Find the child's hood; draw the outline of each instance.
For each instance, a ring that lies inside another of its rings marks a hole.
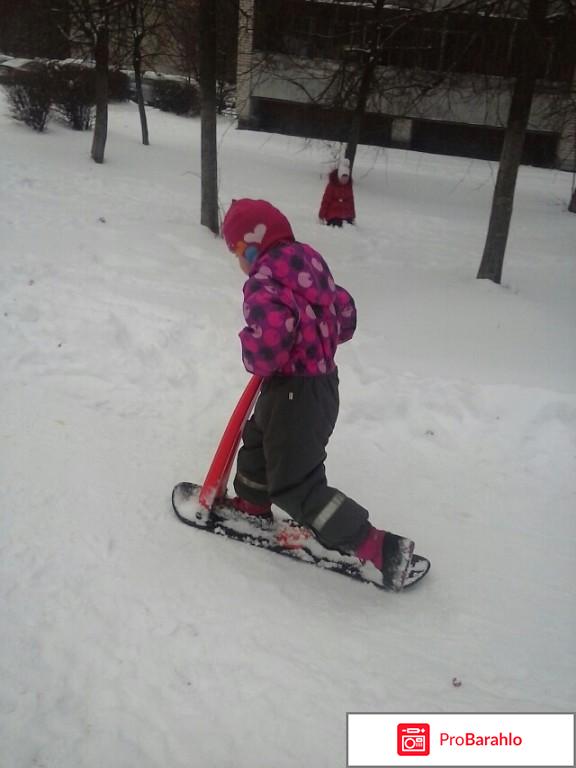
[[[241,252],[254,251],[254,256],[249,259],[252,263],[255,257],[266,251],[278,242],[285,241],[290,242],[294,241],[294,235],[290,223],[284,215],[270,203],[264,200],[245,199],[234,200],[225,216],[222,226],[222,232],[229,250],[235,253],[240,248]]]

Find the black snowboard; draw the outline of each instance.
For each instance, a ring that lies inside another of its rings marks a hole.
[[[200,485],[184,482],[175,486],[172,495],[172,503],[175,514],[183,523],[196,528],[265,549],[301,562],[305,562],[344,575],[361,582],[372,584],[388,591],[381,582],[382,575],[371,563],[365,564],[353,555],[345,555],[322,546],[307,529],[300,526],[291,518],[274,514],[273,518],[262,520],[251,518],[236,511],[225,499],[216,503],[210,512],[203,508],[198,501]],[[430,569],[430,562],[427,558],[414,554],[402,590],[410,588],[423,579]]]

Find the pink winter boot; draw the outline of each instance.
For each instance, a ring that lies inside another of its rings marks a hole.
[[[372,562],[379,571],[382,567],[382,549],[385,532],[372,526],[371,525],[368,535],[355,551],[356,556],[361,560]]]
[[[236,511],[240,512],[247,517],[257,518],[261,521],[271,521],[272,519],[271,504],[260,505],[254,504],[239,497],[235,497],[230,500],[231,505]]]
[[[361,560],[371,562],[382,574],[382,582],[384,586],[394,591],[400,591],[406,578],[414,549],[414,541],[370,526],[368,534],[355,551],[355,555]]]

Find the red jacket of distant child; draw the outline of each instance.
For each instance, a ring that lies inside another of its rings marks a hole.
[[[319,213],[319,218],[325,221],[333,219],[348,220],[352,221],[356,218],[354,201],[353,186],[352,180],[350,176],[345,176],[343,182],[339,177],[338,168],[331,172],[322,200]]]

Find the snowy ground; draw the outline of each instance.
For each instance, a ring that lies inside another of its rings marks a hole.
[[[169,497],[176,481],[202,479],[229,414],[247,379],[239,356],[242,276],[221,242],[199,225],[199,122],[150,111],[152,147],[140,146],[135,105],[112,107],[106,164],[98,167],[89,159],[90,137],[53,122],[42,136],[8,119],[3,95],[0,104],[0,341],[1,353],[0,765],[4,768],[249,768],[329,768],[345,764],[346,711],[489,712],[576,710],[576,520],[576,217],[566,211],[572,177],[565,173],[522,167],[502,288],[477,279],[496,167],[484,162],[364,148],[356,167],[357,227],[333,232],[316,221],[329,155],[325,145],[220,126],[220,174],[222,207],[234,196],[267,197],[287,213],[298,235],[325,254],[337,279],[356,296],[360,321],[356,338],[339,351],[342,407],[327,466],[331,482],[370,508],[374,523],[411,536],[434,563],[429,579],[411,594],[396,596],[185,528],[172,516]]]

